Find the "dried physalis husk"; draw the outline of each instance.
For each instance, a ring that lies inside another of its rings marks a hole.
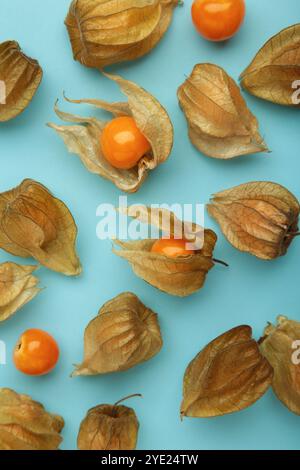
[[[102,132],[107,122],[90,117],[85,118],[62,112],[55,106],[56,113],[62,120],[78,124],[70,126],[59,126],[52,123],[47,125],[52,128],[62,137],[69,151],[78,155],[83,163],[89,171],[109,180],[122,190],[130,193],[137,191],[145,179],[149,170],[153,170],[159,165],[167,160],[171,152],[173,144],[173,127],[167,112],[152,95],[134,83],[118,76],[105,74],[109,78],[117,83],[122,91],[128,98],[128,102],[115,103],[111,104],[100,100],[67,100],[73,103],[87,103],[111,113],[114,117],[127,116],[133,117],[137,126],[151,145],[151,150],[148,154],[144,155],[135,167],[129,170],[121,170],[114,167],[104,158],[101,148],[100,141]]]
[[[263,181],[265,182],[250,182],[215,194],[211,202],[207,207],[209,213],[220,225],[223,233],[230,243],[240,251],[247,252],[264,260],[271,260],[286,254],[287,250],[293,239],[298,234],[299,202],[289,191],[279,184]]]
[[[0,450],[56,450],[62,441],[61,432],[64,426],[64,419],[60,416],[48,413],[43,406],[26,395],[19,394],[10,389],[2,388],[0,391]]]
[[[145,206],[131,206],[125,212],[127,215],[135,218],[142,223],[156,226],[171,238],[184,238],[201,248],[195,250],[193,254],[186,255],[175,257],[168,257],[163,254],[155,253],[151,251],[152,248],[157,239],[149,239],[133,241],[127,241],[115,240],[115,242],[122,250],[114,250],[114,253],[127,260],[130,264],[135,274],[153,286],[172,295],[183,297],[190,295],[203,287],[207,274],[218,260],[213,259],[213,253],[217,239],[216,234],[211,230],[207,230],[195,224],[184,222],[177,219],[173,213],[165,209],[146,208]]]
[[[119,404],[126,399],[142,395],[132,395],[119,401],[114,405],[105,404],[97,406],[88,411],[87,415],[81,423],[77,441],[78,450],[134,450],[136,447],[139,427],[139,423],[136,415],[133,409]]]
[[[260,50],[246,70],[241,75],[241,83],[242,87],[252,94],[265,100],[273,102],[277,104],[298,107],[300,106],[299,94],[297,90],[299,82],[300,70],[300,23],[285,29],[270,39]]]
[[[72,376],[80,376],[104,374],[126,370],[146,361],[157,355],[163,344],[159,325],[157,315],[143,304],[136,295],[126,291],[103,305],[98,314],[88,325],[85,331],[84,338],[84,359],[82,364],[76,366]]]
[[[77,230],[74,219],[65,204],[51,194],[47,188],[33,180],[25,179],[18,187],[0,194],[0,248],[14,255],[22,257],[33,257],[41,264],[52,270],[68,275],[78,275],[81,271],[80,262],[76,254],[75,245]]]
[[[291,320],[284,316],[278,316],[276,327],[270,323],[265,329],[263,338],[260,341],[260,348],[261,352],[266,358],[272,366],[274,370],[274,374],[272,386],[274,391],[279,399],[293,412],[300,415],[300,356],[299,352],[300,348],[300,322]]]
[[[14,118],[25,110],[31,101],[39,86],[43,75],[42,69],[37,61],[27,56],[22,52],[18,43],[14,41],[7,41],[0,44],[0,123]]]
[[[201,152],[210,157],[220,159],[229,159],[248,154],[269,151],[259,132],[258,121],[248,108],[246,103],[242,96],[239,88],[232,78],[219,66],[211,64],[198,64],[194,68],[192,73],[178,89],[178,97],[180,105],[187,118],[190,139],[194,146]]]
[[[11,262],[8,262],[0,264],[0,322],[8,319],[39,293],[41,289],[37,286],[39,282],[38,278],[32,274],[37,268],[37,266],[28,266],[18,265]]]
[[[73,0],[66,18],[65,22],[70,38],[74,59],[89,67],[101,68],[108,65],[138,59],[151,51],[163,37],[171,22],[174,8],[181,2],[177,0]]]
[[[212,341],[196,356],[186,369],[183,387],[183,400],[181,406],[181,416],[202,418],[219,416],[239,411],[255,403],[267,390],[271,384],[273,372],[272,368],[268,362],[261,354],[257,343],[252,337],[252,330],[250,326],[244,325],[232,329]]]

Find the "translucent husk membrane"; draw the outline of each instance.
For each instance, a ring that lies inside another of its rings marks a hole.
[[[247,183],[215,194],[207,208],[210,215],[219,223],[223,233],[230,243],[237,249],[251,254],[263,260],[270,260],[285,255],[293,239],[298,235],[299,203],[295,196],[282,186],[272,182],[263,181]]]
[[[102,68],[106,66],[122,62],[135,60],[147,54],[155,47],[165,34],[171,22],[174,8],[181,2],[176,0],[75,0],[71,4],[65,22],[69,35],[72,47],[74,59],[89,67]]]
[[[129,170],[119,170],[112,166],[105,158],[102,152],[100,142],[102,132],[107,122],[90,116],[86,118],[60,111],[56,105],[55,110],[58,117],[67,122],[73,123],[73,125],[64,126],[48,123],[49,127],[53,128],[62,138],[69,151],[78,155],[85,166],[89,171],[111,181],[120,189],[128,193],[136,192],[145,180],[149,171],[154,170],[157,166],[166,161],[170,154],[173,146],[173,127],[167,112],[152,95],[134,83],[115,75],[104,74],[109,78],[117,83],[122,91],[127,96],[128,102],[110,103],[100,100],[67,100],[72,103],[85,103],[90,104],[102,110],[112,113],[113,117],[128,116],[133,117],[137,126],[151,144],[151,150],[148,154],[144,155],[135,167]]]
[[[122,248],[119,250],[114,249],[114,253],[128,261],[136,275],[140,277],[153,286],[172,295],[183,297],[190,295],[203,287],[207,274],[217,261],[213,258],[213,254],[217,238],[216,234],[211,230],[204,229],[196,224],[181,221],[171,212],[165,209],[146,208],[143,206],[131,206],[125,213],[143,223],[152,224],[158,227],[164,233],[167,238],[181,238],[184,233],[184,238],[201,248],[194,250],[194,254],[175,257],[169,257],[162,254],[151,252],[152,247],[157,239],[149,239],[133,241],[127,241],[115,240],[115,244]],[[165,221],[171,221],[171,224],[167,223],[165,226]]]

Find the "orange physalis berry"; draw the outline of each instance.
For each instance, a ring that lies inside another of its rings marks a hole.
[[[124,116],[113,119],[106,125],[102,133],[100,141],[102,153],[107,161],[116,168],[128,170],[136,166],[140,159],[151,150],[150,144],[146,138],[138,128],[135,121],[132,117],[128,117]]]
[[[25,374],[30,375],[43,375],[48,373],[56,366],[59,356],[59,349],[57,344],[53,337],[46,332],[38,329],[29,329],[21,335],[15,348],[13,357],[16,368]]]

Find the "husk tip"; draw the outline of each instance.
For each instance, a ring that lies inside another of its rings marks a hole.
[[[75,377],[80,376],[80,365],[74,364],[73,363],[74,370],[71,372],[70,377],[70,378],[74,378]]]

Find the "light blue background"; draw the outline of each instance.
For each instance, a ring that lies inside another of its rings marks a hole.
[[[117,88],[95,70],[90,70],[73,61],[69,41],[63,22],[70,0],[2,0],[0,10],[0,42],[10,39],[18,40],[26,53],[38,59],[44,70],[43,82],[29,108],[18,119],[0,125],[0,192],[9,189],[28,177],[41,181],[69,206],[79,226],[78,249],[84,270],[80,279],[67,278],[43,268],[38,273],[46,289],[11,320],[0,326],[0,338],[7,343],[8,365],[0,367],[0,384],[27,393],[44,404],[51,411],[61,414],[65,419],[63,449],[75,449],[79,423],[89,408],[100,403],[113,402],[128,394],[140,392],[145,398],[132,400],[127,404],[134,407],[140,420],[139,449],[299,449],[299,418],[288,411],[270,391],[252,407],[234,415],[209,420],[187,419],[181,424],[179,416],[183,372],[188,363],[202,347],[219,334],[238,324],[251,324],[258,339],[267,321],[274,321],[277,314],[285,314],[299,320],[299,270],[300,240],[295,240],[287,256],[272,262],[264,262],[234,250],[220,234],[215,256],[230,262],[229,270],[218,265],[210,272],[204,289],[184,300],[172,297],[152,288],[134,275],[126,262],[111,254],[111,242],[96,239],[96,207],[103,202],[117,204],[119,192],[112,184],[87,172],[78,159],[67,152],[60,138],[44,124],[49,121],[59,122],[53,112],[53,103],[64,91],[72,98],[101,98],[112,100],[120,98]],[[112,69],[140,84],[154,94],[168,110],[175,126],[175,145],[171,158],[151,175],[138,193],[129,197],[131,203],[206,203],[213,192],[252,180],[273,180],[286,186],[299,197],[299,111],[275,106],[246,95],[247,102],[260,121],[262,133],[273,152],[225,162],[210,159],[198,153],[189,142],[186,129],[186,121],[177,104],[176,90],[197,62],[212,62],[221,65],[236,79],[266,40],[283,28],[299,21],[299,0],[247,0],[247,17],[244,27],[234,39],[225,44],[211,44],[200,38],[193,28],[190,17],[191,0],[185,0],[185,6],[176,10],[173,22],[165,38],[152,53],[140,61]],[[124,373],[88,378],[68,378],[74,364],[82,359],[84,328],[105,301],[126,290],[131,290],[159,314],[165,347],[153,360]],[[21,331],[33,327],[45,329],[55,336],[61,346],[61,360],[55,371],[46,377],[30,378],[22,375],[12,366],[11,355],[15,343]],[[91,112],[90,107],[79,110],[74,106],[65,108],[77,112]],[[207,217],[206,224],[220,233],[219,228]],[[1,251],[1,262],[13,258]]]

